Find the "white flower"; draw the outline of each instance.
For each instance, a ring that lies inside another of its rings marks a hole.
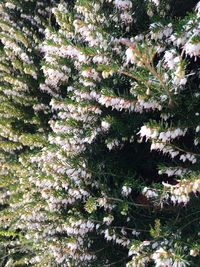
[[[118,143],[120,142],[116,139],[113,140],[108,142],[107,145],[108,149],[111,150],[116,147],[118,147],[120,143]]]
[[[186,264],[183,262],[179,260],[175,260],[173,263],[172,267],[186,267]]]
[[[125,13],[120,14],[120,17],[123,22],[127,24],[132,22],[133,20],[133,19],[132,15],[127,12],[123,12]]]
[[[200,128],[199,124],[196,128],[196,131],[197,133],[200,132]]]
[[[126,64],[128,64],[130,62],[133,64],[137,62],[136,59],[134,52],[134,48],[133,47],[129,47],[126,51],[125,53],[126,55]]]
[[[102,128],[107,131],[108,129],[109,131],[109,129],[111,125],[111,124],[106,121],[102,121],[101,124]]]
[[[9,2],[8,2],[4,5],[8,8],[11,9],[15,9],[16,7],[13,3]]]
[[[190,251],[190,255],[194,257],[198,256],[200,251],[197,249],[191,249]]]
[[[139,232],[134,229],[132,232],[132,235],[137,236],[141,235],[140,234],[140,232]]]
[[[128,0],[114,0],[114,5],[117,7],[115,8],[121,9],[125,9],[123,10],[127,9],[131,9],[132,7],[132,2]]]
[[[124,186],[122,188],[122,195],[127,196],[131,193],[132,189],[130,188],[132,187]]]
[[[166,64],[169,69],[174,69],[174,67],[175,67],[177,63],[177,59],[179,59],[179,57],[175,57],[176,55],[176,51],[174,50],[168,50],[170,51],[166,51],[164,57],[165,64]]]
[[[200,16],[200,1],[199,1],[196,6],[195,10],[197,11],[198,16]]]
[[[190,42],[186,43],[184,48],[186,53],[186,54],[190,55],[190,57],[194,56],[195,57],[200,56],[200,43],[193,43]]]
[[[145,137],[146,137],[146,141],[147,140],[150,138],[155,139],[158,135],[158,133],[156,129],[152,129],[148,127],[145,125],[144,126],[143,125],[138,133],[142,138]]]
[[[154,198],[158,196],[157,192],[156,191],[151,189],[147,187],[145,187],[142,192],[142,194],[143,194],[148,198]]]
[[[115,218],[111,215],[103,218],[103,222],[107,224],[108,225],[110,225],[114,219]]]
[[[157,7],[160,3],[160,0],[151,0]]]

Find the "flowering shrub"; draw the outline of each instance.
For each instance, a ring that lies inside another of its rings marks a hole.
[[[10,0],[1,2],[0,7],[0,163],[0,203],[1,211],[0,226],[1,266],[117,266],[138,267],[142,266],[171,267],[199,266],[200,241],[199,210],[200,173],[199,168],[200,144],[199,77],[200,38],[200,2],[195,1],[149,0],[93,0],[61,1]],[[174,2],[180,2],[181,8]]]

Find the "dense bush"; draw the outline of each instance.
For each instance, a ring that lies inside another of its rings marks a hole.
[[[200,1],[168,0],[76,0],[62,1],[10,0],[1,2],[0,7],[0,201],[0,248],[1,266],[56,266],[139,267],[144,266],[171,267],[199,266],[200,238],[199,216],[200,166],[200,107],[199,79],[200,35]]]

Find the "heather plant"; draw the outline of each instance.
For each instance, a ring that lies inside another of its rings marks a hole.
[[[30,173],[28,167],[23,168],[22,159],[25,155],[29,156],[42,148],[46,142],[46,134],[48,131],[49,109],[48,105],[50,98],[38,90],[40,82],[43,78],[40,64],[41,56],[39,53],[38,46],[44,35],[44,26],[49,16],[50,2],[36,1],[1,1],[0,6],[0,56],[1,60],[0,67],[0,208],[1,212],[0,221],[0,237],[1,243],[0,248],[1,266],[23,266],[19,264],[24,263],[23,257],[28,254],[32,255],[34,249],[24,236],[29,227],[22,224],[20,220],[24,213],[28,212],[30,205],[34,205],[32,200],[27,201],[25,196],[29,196],[29,184],[26,179],[30,179]]]
[[[2,62],[0,66],[1,90],[0,121],[1,181],[1,219],[0,230],[2,253],[2,266],[117,266],[138,267],[142,266],[171,267],[199,266],[200,243],[199,238],[199,200],[198,196],[200,189],[199,156],[200,127],[199,92],[199,73],[200,37],[199,28],[200,2],[196,1],[149,0],[143,1],[131,0],[79,0],[75,1],[46,2],[30,1],[4,1],[1,5],[0,37]]]

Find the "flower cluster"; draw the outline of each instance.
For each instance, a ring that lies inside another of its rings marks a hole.
[[[199,92],[199,26],[200,4],[188,3],[184,12],[177,10],[172,1],[104,0],[91,1],[87,0],[61,1],[49,0],[45,1],[27,0],[2,0],[0,4],[0,197],[0,241],[2,264],[6,266],[71,266],[75,267],[114,266],[141,267],[154,264],[158,267],[168,266],[181,267],[198,265],[197,256],[200,250],[198,243],[198,208],[197,197],[200,191],[199,168],[200,147]]]

